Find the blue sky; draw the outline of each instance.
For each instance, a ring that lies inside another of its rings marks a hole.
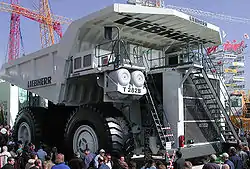
[[[250,3],[249,0],[233,1],[224,1],[212,0],[208,1],[202,0],[166,0],[165,4],[180,6],[191,8],[201,9],[201,10],[241,17],[248,18],[249,14],[249,7]],[[68,18],[76,19],[109,5],[115,2],[120,3],[126,3],[126,0],[90,0],[92,1],[84,0],[49,0],[52,7],[52,12],[55,14],[70,17]],[[24,43],[24,47],[25,53],[33,52],[41,48],[40,42],[39,31],[39,27],[38,23],[22,17],[21,20],[21,29]],[[244,32],[250,34],[250,25],[238,23],[229,23],[224,21],[207,18],[198,17],[221,27],[227,34],[226,40],[242,40]],[[10,13],[1,12],[0,17],[1,24],[0,29],[0,63],[4,61],[7,54],[7,46],[9,33],[10,17]],[[37,4],[39,0],[20,0],[21,5],[28,8],[33,8],[33,2]],[[250,64],[250,57],[248,57],[246,64]],[[0,0],[5,2],[9,2],[11,0]],[[248,86],[250,89],[250,82],[248,79]],[[250,77],[250,71],[247,76]],[[249,41],[247,41],[249,47]],[[250,66],[246,67],[249,68]]]

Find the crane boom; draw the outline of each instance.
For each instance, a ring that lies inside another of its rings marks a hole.
[[[30,9],[29,8],[25,8],[19,5],[13,4],[14,5],[3,2],[0,2],[0,11],[5,12],[14,13],[19,14],[30,19],[34,19],[35,21],[44,22],[46,20],[44,16],[39,13],[39,11]],[[72,21],[72,19],[69,19],[69,18],[57,15],[52,15],[52,22],[60,22],[60,24],[70,24]]]
[[[12,0],[10,4],[4,2],[0,2],[0,11],[7,12],[11,13],[10,37],[9,39],[8,50],[8,60],[10,61],[15,59],[18,58],[19,54],[20,40],[20,15],[40,23],[40,25],[49,27],[51,32],[53,32],[48,35],[53,36],[53,41],[50,41],[51,37],[47,38],[49,36],[41,36],[42,47],[47,47],[53,44],[54,44],[54,37],[53,30],[58,34],[61,39],[62,35],[62,30],[61,25],[64,24],[69,24],[73,21],[71,19],[61,16],[55,15],[51,15],[50,13],[50,19],[48,22],[48,16],[43,13],[40,13],[40,11],[33,10],[26,8],[23,7],[18,4],[18,0]]]
[[[170,5],[166,5],[166,8],[169,8],[174,9],[181,12],[188,14],[197,16],[208,17],[216,19],[218,19],[231,22],[235,22],[247,24],[250,24],[250,19],[246,18],[237,17],[221,14],[210,12],[200,10],[196,9],[181,7]]]

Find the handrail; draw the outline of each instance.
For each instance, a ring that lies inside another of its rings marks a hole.
[[[170,127],[170,124],[164,110],[162,111],[164,111],[163,114],[164,118]],[[146,65],[150,70],[150,68],[145,55],[146,51],[144,54],[143,52],[143,56],[147,65]],[[149,74],[150,77],[152,78],[154,87],[157,88],[155,82],[154,82],[152,74]],[[148,75],[147,72],[146,73],[146,77]]]
[[[112,40],[99,44],[95,46],[95,57],[99,59],[105,57],[109,55],[113,57],[110,57],[109,59],[109,63],[108,65],[113,63],[116,61],[110,62],[110,59],[116,60],[115,59],[113,55],[117,53],[115,53],[115,48],[118,44],[119,51],[118,55],[119,55],[123,54],[121,53],[122,51],[124,52],[122,58],[125,59],[129,60],[129,61],[125,63],[127,63],[131,65],[134,63],[136,64],[137,61],[134,59],[143,58],[143,56],[138,54],[132,53],[128,51],[126,46],[128,45],[125,43],[130,41],[125,41],[122,39],[115,39],[117,40]],[[98,51],[102,48],[100,47],[106,44],[110,44],[112,45],[108,48],[112,48],[111,51],[104,54],[100,54],[99,56]],[[132,62],[130,56],[133,56],[134,62]],[[100,67],[103,66],[107,66],[106,64],[104,65],[99,65]],[[125,50],[120,50],[123,49]]]
[[[216,72],[217,71],[213,72],[212,68],[216,70],[215,66],[209,56],[208,56],[204,59],[207,64],[207,66],[210,70],[210,71],[215,79],[218,78],[216,79],[220,79],[219,80],[222,85],[224,92],[220,89],[221,92],[224,97],[225,100],[230,100],[230,95],[228,93],[224,83],[223,82],[223,81],[220,76],[218,76]],[[229,115],[233,117],[237,120],[240,120],[240,118],[236,118],[239,116],[234,115],[233,111],[231,110],[233,109],[230,104],[230,102],[226,102],[226,103],[229,107],[230,114]],[[236,108],[234,108],[235,112],[237,112]],[[233,124],[234,126],[238,128],[238,127]]]

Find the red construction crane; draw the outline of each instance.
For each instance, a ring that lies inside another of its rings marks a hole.
[[[41,24],[40,29],[43,30],[43,34],[41,34],[41,39],[42,47],[47,47],[55,43],[54,36],[54,30],[60,38],[61,36],[62,38],[62,29],[61,25],[64,24],[69,24],[73,21],[71,19],[64,17],[55,15],[51,15],[51,12],[49,16],[47,11],[47,14],[46,12],[48,8],[44,12],[28,9],[18,5],[18,0],[12,0],[11,4],[0,2],[0,11],[9,12],[11,13],[11,19],[10,34],[9,47],[8,60],[10,61],[15,59],[18,58],[19,54],[20,40],[20,15],[30,19],[38,22]]]
[[[17,58],[19,54],[20,42],[20,15],[12,12],[11,15],[10,27],[10,31],[8,47],[8,60],[12,60]],[[11,5],[19,5],[19,1],[17,0],[11,0]]]

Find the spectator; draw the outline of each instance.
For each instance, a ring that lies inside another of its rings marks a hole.
[[[182,169],[192,169],[192,163],[190,161],[186,161],[184,165],[184,168]]]
[[[162,169],[166,169],[166,166],[162,163],[164,162],[158,161],[156,161],[156,164],[157,168]]]
[[[229,150],[229,157],[230,155],[229,160],[232,161],[235,167],[235,169],[243,169],[243,164],[242,160],[236,152],[236,151],[235,147],[230,147]]]
[[[57,149],[58,148],[54,147],[52,149],[51,155],[53,164],[54,162],[55,164],[56,158],[57,154],[58,155]]]
[[[98,160],[100,156],[104,157],[105,155],[105,151],[106,150],[102,149],[98,152],[100,153],[94,158],[95,164],[95,168],[98,168],[99,166],[99,162],[98,161],[100,160]]]
[[[78,152],[75,153],[75,158],[74,158],[70,160],[68,166],[69,164],[70,169],[83,169],[84,167],[84,163],[82,159],[80,157],[80,153]]]
[[[33,154],[31,155],[31,159],[29,159],[27,165],[26,163],[25,169],[29,169],[33,167],[34,165],[35,167],[35,162],[38,158],[37,159],[37,155]]]
[[[131,160],[129,163],[129,168],[132,169],[136,169],[137,167],[137,165],[135,161]]]
[[[216,165],[217,156],[214,154],[213,153],[210,157],[210,162],[204,165],[202,169],[220,169],[220,167],[217,163]]]
[[[224,164],[222,167],[222,169],[230,169],[230,166],[228,164]]]
[[[11,157],[16,157],[17,155],[15,152],[15,148],[14,144],[11,144],[9,145]]]
[[[52,161],[50,156],[46,155],[48,156],[45,156],[45,161],[43,163],[44,169],[50,169],[55,165]]]
[[[154,161],[155,160],[150,159],[150,161],[149,159],[146,165],[145,164],[145,169],[156,169],[156,165]]]
[[[17,158],[16,156],[17,159],[15,163],[15,169],[25,169],[26,162],[25,162],[23,157],[22,156],[22,151],[17,151]]]
[[[104,162],[105,160],[103,156],[99,156],[98,161],[98,165],[99,163],[98,169],[109,169],[109,168]]]
[[[14,165],[15,161],[13,157],[8,157],[7,162],[2,168],[3,169],[14,169]]]
[[[177,159],[174,163],[174,169],[182,169],[184,166],[185,161],[182,157],[182,153],[179,151],[176,152]]]
[[[28,151],[32,154],[36,154],[37,155],[36,151],[35,150],[35,145],[31,143],[29,144],[30,150]]]
[[[243,146],[241,143],[239,146],[239,150],[238,154],[241,159],[243,164],[243,168],[246,169],[247,169],[245,166],[246,162],[248,158],[248,154],[244,151],[243,150]]]
[[[1,165],[3,166],[8,163],[7,162],[8,157],[12,157],[11,156],[10,152],[8,152],[8,147],[7,146],[3,146],[2,150],[4,151],[1,153],[0,154],[1,159],[0,157],[1,161]]]
[[[17,143],[18,147],[17,152],[19,151],[23,151],[23,146],[21,141],[18,141],[18,145]]]
[[[89,149],[85,149],[84,152],[83,163],[84,161],[84,169],[88,169],[90,167],[94,167],[95,166],[95,162],[94,159],[96,155],[92,153],[91,153]]]
[[[247,153],[249,159],[250,155],[250,151],[248,146],[244,146],[243,151]]]
[[[107,161],[105,162],[107,166],[111,169],[113,168],[113,163],[112,158],[110,154],[105,155],[107,156]]]
[[[55,159],[56,165],[55,165],[50,169],[70,169],[69,166],[66,165],[64,161],[64,155],[59,153],[59,154],[56,155],[56,161]]]
[[[25,145],[22,151],[22,157],[23,157],[25,162],[27,163],[29,159],[34,159],[31,157],[35,157],[35,155],[30,156],[32,155],[29,153],[29,149],[28,145]]]
[[[222,159],[224,162],[225,165],[226,163],[229,167],[229,169],[235,169],[233,162],[229,160],[229,157],[228,153],[223,153],[222,155]]]
[[[120,169],[128,169],[128,165],[125,160],[124,156],[120,156],[119,161],[118,159],[118,164]]]
[[[37,155],[39,159],[43,162],[45,161],[45,156],[47,156],[47,153],[44,151],[45,147],[44,145],[41,145],[41,148],[37,151]]]
[[[34,165],[29,169],[42,169],[42,161],[39,159],[37,159],[34,163]]]

